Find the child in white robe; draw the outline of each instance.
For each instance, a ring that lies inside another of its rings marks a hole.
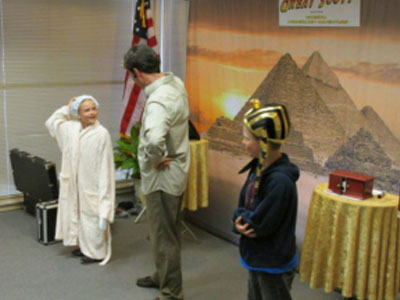
[[[51,135],[56,138],[62,153],[62,159],[60,177],[59,203],[56,226],[56,239],[63,240],[64,246],[79,246],[79,248],[73,251],[73,255],[81,257],[81,264],[98,262],[102,265],[106,264],[111,256],[111,240],[110,225],[114,219],[115,195],[114,165],[112,144],[109,132],[97,121],[98,103],[96,99],[88,95],[71,98],[68,104],[55,111],[45,123]]]

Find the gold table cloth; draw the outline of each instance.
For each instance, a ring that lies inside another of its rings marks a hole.
[[[184,194],[183,201],[183,207],[185,207],[189,210],[194,211],[201,207],[208,207],[208,141],[203,139],[199,140],[190,140],[190,146],[191,158],[189,171],[188,178],[187,188]]]
[[[381,199],[375,197],[365,200],[354,200],[326,192],[328,184],[324,183],[316,186],[313,192],[308,215],[300,263],[300,275],[301,281],[309,283],[312,290],[324,286],[325,292],[331,292],[336,288],[340,289],[344,297],[356,297],[360,300],[396,300],[398,295],[400,278],[400,245],[399,240],[400,228],[397,214],[398,196],[387,194]]]

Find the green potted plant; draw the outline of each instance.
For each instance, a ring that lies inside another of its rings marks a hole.
[[[116,168],[126,172],[126,178],[125,182],[121,182],[116,185],[120,187],[116,189],[121,193],[132,190],[132,185],[135,193],[136,203],[141,203],[141,191],[140,170],[138,158],[139,135],[141,127],[141,123],[139,122],[132,126],[130,132],[130,136],[121,136],[121,138],[116,141],[116,145],[114,148],[114,159]]]
[[[140,169],[138,159],[139,134],[141,126],[141,123],[136,123],[131,129],[130,136],[123,136],[115,142],[117,144],[114,148],[114,157],[115,165],[116,169],[126,170],[127,180],[130,176],[133,178],[140,179]]]

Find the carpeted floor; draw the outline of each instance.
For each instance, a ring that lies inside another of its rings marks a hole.
[[[139,223],[134,224],[134,216],[123,219],[117,219],[113,226],[113,257],[109,264],[103,267],[96,265],[81,265],[78,259],[71,256],[71,248],[64,247],[59,243],[47,246],[38,243],[36,239],[36,219],[21,210],[0,213],[0,300],[115,300],[151,300],[158,295],[157,290],[140,288],[135,285],[136,277],[150,274],[153,270],[150,247],[147,237],[147,217],[142,218]],[[200,229],[189,223],[190,227],[199,238],[196,242],[188,232],[182,234],[182,257],[185,300],[246,300],[246,290],[247,272],[239,265],[237,247]],[[310,290],[307,285],[299,282],[300,277],[296,276],[292,292],[293,300],[326,300],[343,299],[337,294],[327,294],[321,290]]]

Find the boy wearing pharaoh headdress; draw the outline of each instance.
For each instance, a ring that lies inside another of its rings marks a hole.
[[[279,149],[286,140],[290,130],[290,123],[285,105],[271,105],[261,108],[259,100],[252,100],[253,106],[245,115],[244,121],[242,142],[248,152],[254,159],[239,172],[249,171],[247,179],[240,193],[238,208],[234,211],[233,219],[235,232],[240,234],[240,259],[243,266],[249,270],[248,287],[248,300],[286,300],[291,299],[290,290],[294,275],[293,269],[297,267],[298,261],[295,233],[297,210],[297,193],[296,182],[299,177],[299,170],[297,166],[290,162],[289,157]]]

